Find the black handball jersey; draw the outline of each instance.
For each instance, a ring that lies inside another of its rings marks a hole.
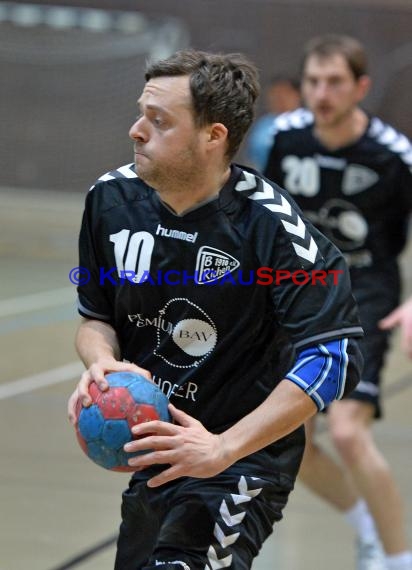
[[[399,254],[405,245],[408,219],[412,201],[412,146],[407,138],[376,117],[370,118],[368,128],[362,137],[354,143],[334,151],[325,148],[313,134],[314,119],[312,113],[303,108],[280,116],[274,121],[274,142],[265,171],[266,176],[288,190],[313,224],[340,248],[351,266],[361,268],[382,266]]]
[[[285,192],[253,171],[232,165],[231,177],[216,198],[180,215],[173,213],[159,198],[157,193],[136,176],[133,165],[127,165],[102,177],[88,193],[80,237],[80,265],[90,272],[90,281],[78,287],[80,315],[110,323],[117,332],[123,358],[150,370],[155,381],[175,405],[199,420],[211,431],[222,431],[256,408],[269,394],[291,366],[293,352],[318,343],[362,334],[355,304],[350,292],[347,267],[339,251],[312,226],[305,224]]]

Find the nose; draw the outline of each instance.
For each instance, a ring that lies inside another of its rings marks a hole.
[[[325,81],[319,81],[316,86],[315,90],[315,94],[317,98],[322,99],[326,97],[328,95],[329,91],[329,86],[327,82]]]
[[[142,142],[146,142],[148,139],[148,133],[146,127],[145,129],[144,117],[139,117],[135,122],[130,128],[129,132],[129,136],[132,140]]]

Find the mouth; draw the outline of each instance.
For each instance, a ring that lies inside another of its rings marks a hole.
[[[147,155],[138,150],[134,150],[134,154],[136,158],[144,157],[147,158]]]
[[[316,112],[320,114],[327,114],[333,111],[332,107],[328,105],[321,105],[316,108]]]

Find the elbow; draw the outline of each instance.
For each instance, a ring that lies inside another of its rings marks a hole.
[[[348,342],[347,350],[348,354],[348,364],[346,374],[346,379],[343,393],[340,399],[345,397],[351,393],[356,387],[360,381],[363,370],[364,361],[357,339],[351,338]]]
[[[362,356],[356,338],[344,338],[306,348],[300,353],[294,367],[285,377],[296,384],[312,399],[319,411],[324,409],[335,400],[339,400],[348,395],[357,385],[361,377],[363,362]]]

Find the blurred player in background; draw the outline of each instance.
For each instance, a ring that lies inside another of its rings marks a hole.
[[[87,368],[70,400],[69,415],[74,422],[76,402],[90,405],[88,386],[93,379],[105,390],[104,373],[120,370],[138,371],[162,386],[174,386],[169,395],[175,423],[147,422],[132,429],[137,439],[126,445],[126,451],[150,451],[128,461],[136,470],[124,495],[115,569],[203,570],[207,568],[247,569],[280,518],[297,474],[304,448],[303,422],[334,399],[342,397],[358,383],[361,361],[356,339],[362,333],[350,287],[349,272],[340,252],[310,224],[305,225],[284,191],[252,171],[230,163],[253,119],[254,104],[259,90],[256,68],[240,55],[219,55],[188,50],[148,66],[137,118],[129,132],[134,144],[135,163],[120,167],[99,179],[88,194],[79,242],[81,266],[88,268],[92,279],[79,287],[79,312],[84,318],[77,336],[77,349]],[[323,276],[338,270],[339,280],[331,276],[322,284],[296,284],[289,278],[279,288],[270,277],[275,271],[321,271]],[[123,282],[101,281],[101,267],[133,276]],[[251,279],[262,265],[267,272],[263,284]],[[161,271],[170,271],[174,276],[157,281]]]
[[[370,87],[365,51],[359,41],[345,36],[329,35],[312,39],[305,48],[302,66],[302,93],[307,109],[300,109],[278,118],[274,129],[275,137],[265,174],[290,192],[310,220],[343,251],[350,266],[353,291],[359,305],[365,337],[361,344],[365,360],[363,377],[357,388],[345,401],[332,403],[329,410],[328,422],[332,439],[343,463],[342,469],[314,442],[314,420],[307,424],[307,446],[299,477],[307,486],[342,512],[358,534],[358,570],[412,570],[412,557],[407,545],[402,503],[388,466],[375,444],[371,430],[372,419],[381,417],[380,382],[385,353],[388,347],[388,331],[399,324],[401,328],[403,349],[412,357],[412,299],[399,306],[400,282],[397,257],[405,245],[408,220],[412,202],[412,147],[407,138],[376,117],[369,116],[360,106]],[[382,541],[386,556],[383,552],[378,536]]]
[[[273,77],[265,91],[265,114],[258,118],[253,125],[247,138],[245,151],[247,160],[258,170],[263,171],[273,142],[273,124],[274,120],[278,115],[288,111],[291,111],[299,107],[301,102],[299,84],[294,78],[286,75],[278,75]]]

